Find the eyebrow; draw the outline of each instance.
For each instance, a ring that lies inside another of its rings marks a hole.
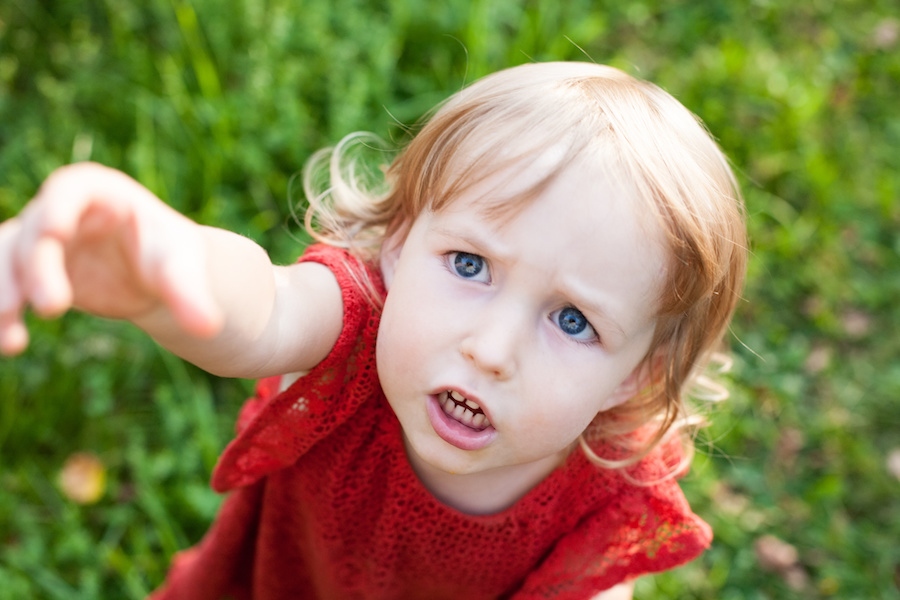
[[[480,251],[503,260],[509,260],[513,253],[503,249],[500,245],[488,238],[490,236],[474,234],[469,231],[454,230],[440,225],[435,225],[431,230],[441,236],[460,240]]]

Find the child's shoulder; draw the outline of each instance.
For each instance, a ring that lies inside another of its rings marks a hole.
[[[563,529],[573,520],[577,521],[563,536],[537,570],[530,575],[523,590],[537,597],[604,588],[645,574],[663,571],[690,561],[707,549],[712,539],[711,527],[692,511],[675,478],[671,476],[655,483],[642,482],[634,477],[651,477],[667,469],[665,447],[659,447],[630,469],[603,469],[592,463],[582,452],[576,451],[546,482],[542,494],[556,497],[561,502],[545,518],[555,518]],[[611,450],[595,444],[597,451]],[[550,506],[544,497],[543,506]]]
[[[332,270],[340,285],[343,304],[343,324],[341,333],[328,356],[311,370],[293,381],[285,382],[281,376],[258,381],[255,396],[247,401],[238,419],[237,436],[224,451],[213,477],[213,488],[223,491],[250,484],[271,473],[293,463],[311,447],[349,419],[364,402],[379,392],[374,356],[379,312],[373,298],[383,298],[383,283],[376,269],[362,262],[347,250],[322,244],[315,244],[306,249],[298,261],[319,263]]]
[[[329,268],[335,276],[342,291],[346,319],[348,309],[355,310],[358,305],[365,305],[368,312],[379,313],[386,293],[386,289],[378,266],[373,262],[363,260],[350,250],[324,243],[316,243],[307,247],[297,262],[317,262]]]

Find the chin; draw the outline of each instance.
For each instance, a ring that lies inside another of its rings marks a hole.
[[[423,467],[429,470],[452,475],[470,475],[489,470],[494,467],[485,463],[483,457],[477,458],[473,456],[474,452],[457,449],[440,440],[429,440],[426,444],[407,443],[407,454],[414,467]]]

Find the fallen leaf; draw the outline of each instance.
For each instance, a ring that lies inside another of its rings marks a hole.
[[[757,539],[754,545],[758,563],[763,570],[777,573],[792,590],[799,591],[805,589],[809,583],[809,577],[805,569],[799,562],[799,554],[794,546],[772,535],[764,535]]]
[[[886,466],[889,473],[899,480],[900,480],[900,448],[895,448],[889,452],[886,461]]]
[[[795,461],[798,454],[803,448],[805,444],[805,435],[801,430],[789,427],[783,430],[778,439],[775,451],[775,455],[778,462],[783,466],[791,466]]]
[[[725,514],[734,516],[743,513],[750,504],[748,496],[739,493],[725,483],[717,482],[712,489],[712,499],[718,509]]]
[[[805,589],[809,583],[809,577],[804,568],[798,565],[795,565],[782,573],[782,576],[788,586],[795,591],[799,591]]]
[[[814,375],[826,369],[831,364],[832,350],[827,346],[815,345],[809,354],[804,364],[804,368],[807,373]]]
[[[900,39],[900,21],[893,18],[886,18],[879,22],[873,30],[872,39],[876,47],[882,49],[887,49],[891,48],[897,44],[898,39]]]
[[[845,312],[841,317],[841,321],[844,332],[849,336],[855,338],[860,338],[869,333],[872,325],[872,321],[871,316],[864,312],[856,309],[852,309]]]
[[[76,453],[69,456],[61,469],[58,480],[60,488],[66,497],[79,504],[91,504],[97,502],[105,492],[106,484],[106,471],[105,467],[98,457],[90,453]]]
[[[795,547],[772,535],[764,535],[757,539],[754,545],[757,559],[760,565],[764,570],[781,573],[786,571],[796,565],[799,557],[798,553]]]

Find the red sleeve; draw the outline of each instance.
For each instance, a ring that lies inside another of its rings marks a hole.
[[[613,505],[600,513],[589,514],[575,530],[561,539],[540,566],[529,575],[520,591],[512,597],[516,600],[546,599],[565,600],[587,599],[620,583],[646,574],[668,570],[696,558],[709,546],[712,536],[710,527],[692,512],[676,481],[671,480],[649,487],[627,486]]]
[[[245,404],[238,420],[238,435],[225,449],[213,474],[212,487],[220,492],[248,485],[279,469],[292,464],[310,448],[353,414],[364,399],[370,397],[378,388],[374,357],[374,342],[380,315],[378,304],[384,296],[383,286],[377,272],[366,267],[346,251],[319,244],[309,247],[299,261],[317,261],[334,271],[342,292],[344,323],[334,347],[324,360],[285,390],[278,393],[280,376],[259,381],[255,397]]]

